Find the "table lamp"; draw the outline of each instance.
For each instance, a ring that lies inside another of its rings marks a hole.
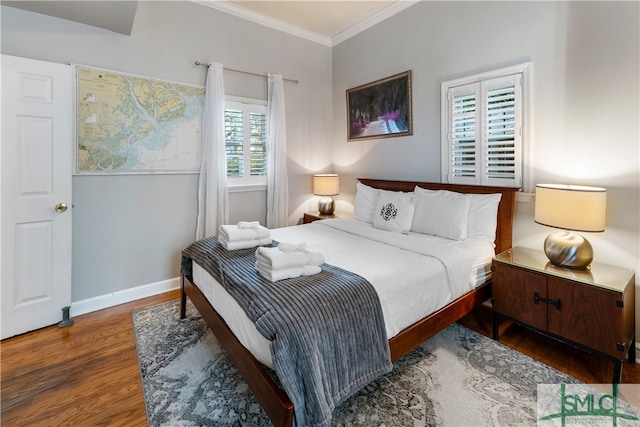
[[[606,212],[606,189],[597,187],[555,184],[537,184],[536,188],[535,201],[535,222],[545,225],[562,229],[547,236],[544,243],[544,251],[552,264],[562,267],[577,269],[587,269],[593,260],[593,249],[590,243],[582,236],[572,231],[599,232],[604,231]]]
[[[318,210],[320,214],[325,215],[333,214],[335,207],[334,200],[329,196],[333,196],[339,194],[339,174],[315,174],[313,177],[313,194],[316,195],[322,196],[318,203]]]

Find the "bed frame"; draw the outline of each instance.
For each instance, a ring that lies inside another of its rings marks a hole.
[[[180,316],[185,319],[187,296],[200,313],[275,426],[291,426],[294,412],[293,405],[286,393],[279,388],[267,373],[261,363],[238,341],[225,322],[194,283],[192,277],[181,275],[181,301]],[[491,284],[490,280],[446,306],[403,330],[389,341],[392,362],[396,361],[420,345],[426,340],[466,315],[491,296]],[[364,184],[375,188],[394,191],[413,191],[416,185],[427,189],[479,194],[503,193],[498,209],[498,218],[496,234],[496,254],[511,248],[514,205],[516,188],[401,181],[366,179],[358,179]]]

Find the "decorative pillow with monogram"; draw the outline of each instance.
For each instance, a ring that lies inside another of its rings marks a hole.
[[[409,193],[393,191],[380,190],[375,206],[373,218],[373,227],[378,229],[406,234],[410,231],[415,210],[413,193]]]

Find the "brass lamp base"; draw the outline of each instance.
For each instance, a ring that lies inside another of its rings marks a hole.
[[[325,215],[330,215],[334,213],[335,209],[335,204],[333,199],[329,197],[321,197],[318,203],[318,210],[320,214]]]
[[[581,235],[568,231],[563,230],[551,234],[545,239],[544,246],[544,251],[551,263],[557,266],[574,269],[587,269],[593,260],[593,249],[590,243]]]

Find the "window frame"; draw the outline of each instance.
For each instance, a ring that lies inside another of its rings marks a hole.
[[[267,102],[264,100],[232,96],[225,96],[225,110],[230,109],[239,110],[243,111],[243,123],[249,123],[249,112],[265,113],[265,126],[267,118]],[[267,175],[254,176],[248,173],[241,177],[231,177],[227,176],[227,185],[230,191],[235,192],[260,190],[266,188],[267,184]],[[250,172],[250,128],[245,125],[244,130],[243,152],[244,170]],[[266,150],[266,139],[268,135],[265,128],[265,152]],[[225,162],[226,160],[226,139],[225,141]]]
[[[520,187],[521,192],[532,192],[532,171],[531,164],[532,140],[531,136],[532,128],[531,124],[532,114],[532,62],[526,62],[520,64],[488,71],[442,82],[441,87],[441,182],[449,182],[450,164],[450,156],[449,143],[450,131],[449,127],[451,107],[448,94],[450,90],[463,86],[474,84],[480,84],[492,80],[521,74],[520,87],[522,101],[521,105],[522,111],[520,115],[520,141],[519,158],[520,171],[519,182],[514,183],[514,187]],[[493,185],[483,181],[483,177],[479,175],[473,185]],[[484,142],[480,139],[476,139],[476,146]],[[481,117],[485,117],[486,111],[483,106]]]

